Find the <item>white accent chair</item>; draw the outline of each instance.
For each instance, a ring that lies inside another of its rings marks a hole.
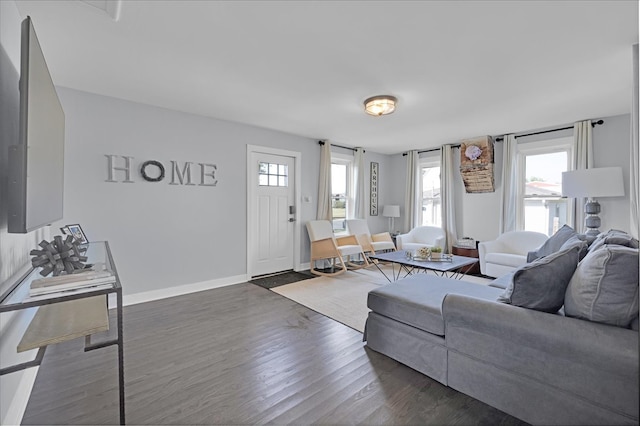
[[[479,258],[481,273],[488,276],[495,277],[499,277],[508,273],[527,263],[527,255],[529,251],[533,251],[540,247],[548,239],[547,235],[541,233],[529,231],[512,231],[503,233],[496,240],[483,242],[478,243]]]
[[[442,248],[444,253],[445,245],[445,233],[442,228],[433,226],[418,226],[405,234],[401,234],[396,237],[396,242],[398,249],[409,250],[416,250],[422,247],[430,247],[428,248],[438,247]]]
[[[307,222],[306,226],[310,238],[311,244],[310,272],[316,275],[332,276],[340,274],[346,271],[348,266],[351,269],[358,269],[370,266],[364,253],[363,248],[359,245],[355,236],[334,237],[332,224],[327,220],[315,220]],[[331,272],[316,269],[315,264],[317,260],[329,260],[332,265]],[[362,258],[361,263],[356,263],[350,259],[354,255]]]
[[[350,219],[345,222],[347,222],[347,229],[350,234],[355,236],[358,242],[362,247],[365,252],[373,254],[378,251],[390,250],[394,251],[397,250],[389,233],[385,232],[371,235],[366,219]]]

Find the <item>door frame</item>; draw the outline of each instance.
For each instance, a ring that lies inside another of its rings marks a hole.
[[[295,212],[294,216],[293,255],[293,268],[295,272],[301,270],[300,258],[301,244],[300,240],[301,230],[300,226],[301,208],[301,160],[302,156],[301,152],[292,151],[262,146],[247,144],[247,168],[246,172],[247,176],[247,203],[246,218],[247,240],[246,253],[247,263],[246,270],[247,280],[250,280],[252,276],[252,270],[253,254],[250,248],[255,246],[256,235],[252,232],[254,231],[251,222],[252,217],[250,213],[255,211],[255,205],[256,197],[255,188],[251,180],[252,170],[251,157],[253,153],[260,153],[290,157],[294,158],[294,198]]]

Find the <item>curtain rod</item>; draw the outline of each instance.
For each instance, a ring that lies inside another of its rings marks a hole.
[[[572,129],[575,127],[571,126],[565,127],[553,129],[546,130],[537,132],[533,132],[525,134],[515,135],[514,137],[516,138],[529,136],[548,133],[560,131],[565,130]],[[601,119],[596,121],[592,121],[592,127],[604,124],[604,120]],[[431,149],[418,151],[418,154],[428,152],[439,151],[441,148],[435,148]],[[495,142],[502,142],[505,138],[501,136],[494,139]],[[452,146],[452,148],[458,148],[462,145],[458,144]],[[401,155],[406,156],[407,154],[406,152]]]
[[[516,138],[529,136],[548,133],[565,130],[573,129],[575,127],[573,126],[569,126],[565,127],[530,133],[518,135],[513,136]],[[604,124],[604,120],[601,119],[597,121],[592,121],[591,125],[594,127],[597,125],[601,125]],[[499,137],[494,140],[498,142],[503,141],[504,137]]]
[[[355,151],[357,150],[357,148],[349,147],[333,144],[330,145],[336,147],[345,149]],[[325,143],[325,141],[321,140],[317,142],[319,143],[319,145],[323,146]],[[363,152],[367,152],[365,151],[363,150]]]

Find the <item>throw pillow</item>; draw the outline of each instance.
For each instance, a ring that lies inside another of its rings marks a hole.
[[[522,266],[515,271],[511,282],[502,295],[498,298],[499,302],[546,312],[555,313],[563,306],[566,289],[578,263],[579,246],[573,246],[549,255]]]
[[[639,244],[638,240],[633,237],[629,234],[623,231],[617,230],[612,229],[605,233],[600,233],[589,248],[589,252],[595,251],[600,248],[606,244],[611,244],[629,247],[632,248],[639,248]]]
[[[564,250],[575,245],[579,247],[579,261],[581,261],[586,255],[588,251],[589,245],[584,234],[576,234],[568,239],[561,247],[559,251]]]
[[[570,238],[578,234],[572,227],[565,225],[551,236],[541,247],[534,251],[528,253],[527,260],[529,263],[537,259],[559,251],[564,243]]]
[[[567,288],[565,296],[565,314],[569,316],[614,325],[627,327],[638,314],[638,290],[639,280],[638,276],[639,260],[638,249],[623,246],[607,244],[594,251],[590,251],[578,266]]]
[[[564,243],[570,238],[578,234],[572,227],[566,224],[550,237],[541,247],[534,251],[528,253],[528,262],[531,262],[537,259],[559,251]]]

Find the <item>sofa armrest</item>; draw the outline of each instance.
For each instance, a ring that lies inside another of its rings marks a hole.
[[[547,350],[555,356],[564,356],[575,360],[577,354],[582,362],[591,362],[600,369],[605,365],[612,368],[617,368],[613,364],[638,367],[638,333],[632,330],[564,316],[560,314],[552,314],[491,301],[483,300],[457,294],[448,294],[443,301],[443,314],[446,330],[445,335],[449,338],[448,329],[464,328],[486,336],[493,336],[508,341],[510,345]]]
[[[398,250],[404,249],[403,248],[403,243],[408,242],[410,242],[410,239],[409,234],[400,234],[396,236],[396,245]]]
[[[479,242],[478,245],[479,261],[480,265],[481,273],[486,274],[486,254],[493,252],[502,252],[504,248],[502,242],[495,240],[491,241]]]
[[[442,308],[445,325],[445,340],[450,352],[488,364],[500,371],[522,377],[536,386],[548,386],[562,390],[638,418],[638,331],[518,307],[497,302],[482,300],[455,294],[448,294],[444,299]]]

